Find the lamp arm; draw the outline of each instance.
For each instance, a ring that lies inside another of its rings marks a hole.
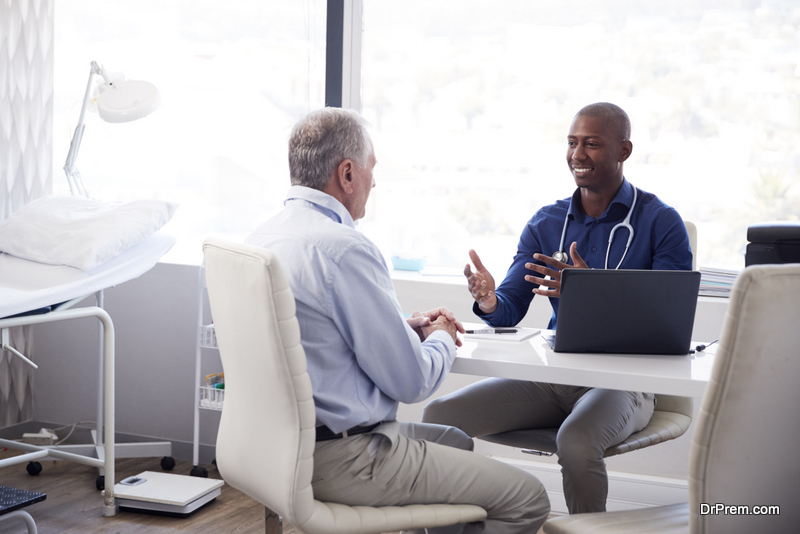
[[[95,75],[99,74],[108,82],[110,81],[104,69],[99,66],[96,61],[92,61],[90,67],[90,72],[79,117],[78,123],[74,131],[64,168],[70,189],[72,195],[78,194],[84,196],[88,196],[82,182],[79,171],[75,167],[75,162],[82,139],[85,127],[84,121],[87,108],[91,93],[92,82]]]

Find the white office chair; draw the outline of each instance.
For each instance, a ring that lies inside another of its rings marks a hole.
[[[692,270],[697,270],[697,229],[695,224],[691,221],[683,220],[684,224],[686,228],[689,238],[690,242],[690,247],[693,255]]]
[[[620,443],[605,449],[604,458],[640,449],[677,438],[684,434],[688,429],[692,421],[693,413],[693,402],[692,398],[666,395],[656,395],[656,407],[650,421],[644,429],[631,435]],[[550,456],[557,452],[556,439],[558,428],[549,428],[545,429],[527,429],[505,432],[491,435],[479,436],[482,440],[518,448],[524,452]]]
[[[800,439],[800,388],[797,383],[800,378],[800,264],[751,266],[742,272],[735,283],[722,333],[711,379],[696,424],[690,455],[689,503],[654,507],[630,511],[584,514],[553,519],[545,524],[544,531],[549,534],[604,533],[628,534],[644,532],[663,533],[728,534],[734,532],[796,532],[800,523],[800,509],[796,503],[800,494],[800,466],[796,447]],[[780,515],[751,515],[724,513],[716,505],[739,506],[778,506]]]
[[[466,523],[485,519],[487,513],[479,506],[440,504],[374,507],[321,502],[314,499],[311,483],[315,442],[315,408],[295,311],[295,299],[280,266],[272,253],[262,248],[209,239],[203,245],[208,294],[225,376],[226,394],[217,440],[216,458],[218,468],[225,481],[266,506],[267,532],[282,532],[279,515],[307,534],[342,534],[377,533]]]
[[[644,429],[631,435],[622,442],[605,450],[604,457],[621,454],[678,438],[687,431],[692,422],[694,405],[693,398],[665,395],[656,395],[656,407],[649,423]],[[547,429],[524,429],[479,437],[486,441],[519,448],[524,452],[549,456],[557,452],[556,439],[558,428]],[[693,256],[693,270],[697,265],[697,230],[695,224],[689,221],[684,221],[688,235]]]

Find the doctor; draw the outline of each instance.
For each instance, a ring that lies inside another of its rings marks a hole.
[[[623,165],[632,153],[630,120],[622,108],[610,103],[595,103],[582,108],[574,117],[567,138],[567,164],[578,188],[572,196],[540,209],[523,229],[514,260],[499,288],[473,249],[469,252],[475,271],[467,264],[464,272],[474,301],[473,312],[493,327],[513,326],[523,319],[535,294],[549,298],[554,312],[547,328],[556,329],[562,268],[692,270],[692,256],[688,235],[680,215],[652,194],[636,188],[624,178]],[[473,437],[526,428],[560,428],[556,440],[565,496],[570,513],[605,511],[608,483],[603,452],[646,426],[654,410],[654,396],[648,393],[620,391],[502,379],[486,379],[428,404],[422,421],[456,426]],[[599,308],[597,314],[614,312]]]

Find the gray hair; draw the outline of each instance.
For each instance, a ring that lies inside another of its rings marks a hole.
[[[299,121],[293,128],[289,141],[289,164],[291,184],[309,187],[319,190],[324,190],[335,170],[343,160],[350,159],[359,167],[366,168],[373,145],[366,128],[366,121],[355,111],[339,108],[327,107],[310,113]]]
[[[604,102],[600,102],[585,106],[575,115],[575,119],[579,116],[588,116],[598,118],[605,122],[610,128],[619,141],[625,141],[630,139],[631,131],[631,125],[629,117],[624,110],[615,104]]]

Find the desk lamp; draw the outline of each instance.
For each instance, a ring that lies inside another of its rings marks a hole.
[[[129,122],[147,116],[160,105],[160,96],[158,90],[153,84],[143,81],[119,79],[112,79],[105,69],[99,66],[96,62],[92,61],[88,81],[78,122],[70,146],[64,168],[72,195],[88,196],[82,182],[80,173],[75,166],[75,162],[82,138],[85,126],[84,122],[85,114],[90,98],[94,75],[100,75],[105,82],[100,85],[96,100],[97,110],[100,118],[109,123]]]

